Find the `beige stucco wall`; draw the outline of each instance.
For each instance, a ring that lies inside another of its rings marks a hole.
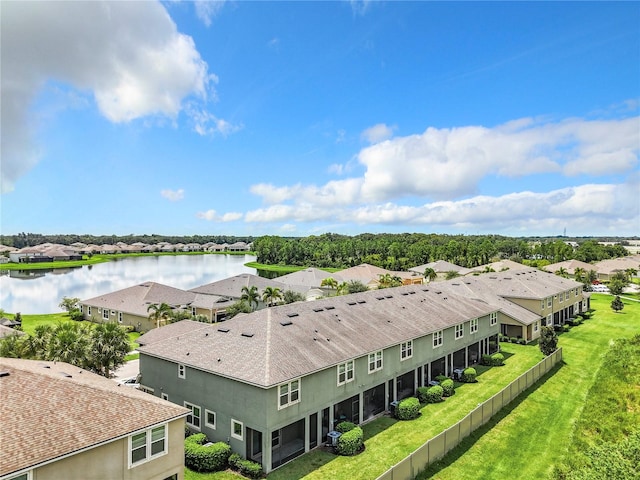
[[[121,479],[126,480],[162,480],[176,473],[178,480],[184,480],[184,418],[170,422],[168,426],[168,450],[167,454],[132,468],[128,468],[128,437],[107,444],[60,460],[35,469],[33,473],[33,480],[58,480],[62,479],[103,480]],[[55,442],[55,437],[50,440]]]

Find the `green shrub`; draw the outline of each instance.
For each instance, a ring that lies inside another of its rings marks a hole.
[[[467,368],[463,371],[462,376],[462,381],[466,383],[473,383],[478,382],[476,378],[477,374],[476,370],[473,368]]]
[[[186,438],[184,443],[185,449],[185,465],[192,470],[199,472],[209,472],[222,470],[226,468],[227,462],[231,454],[231,450],[230,446],[223,442],[219,442],[204,446],[207,441],[206,435],[201,433],[190,436]]]
[[[502,342],[508,342],[509,338],[506,336],[502,334],[499,334],[499,341]]]
[[[571,327],[570,325],[566,324],[562,326],[562,330],[563,332],[567,332],[570,331]]]
[[[433,386],[428,388],[427,392],[425,397],[426,403],[438,403],[443,401],[443,388],[439,385]]]
[[[345,421],[338,423],[335,428],[335,432],[336,431],[340,433],[345,433],[355,428],[357,425],[351,422]]]
[[[414,397],[409,397],[401,400],[396,408],[396,417],[400,420],[411,420],[417,418],[420,414],[420,403],[418,399]]]
[[[337,441],[337,452],[341,455],[348,456],[356,454],[363,446],[363,432],[361,428],[356,426],[356,427],[340,436]]]
[[[526,340],[523,338],[522,338],[518,340],[518,344],[525,345],[527,344]]]
[[[228,462],[230,467],[234,470],[249,478],[261,478],[263,474],[262,467],[259,463],[252,461],[244,459],[238,454],[234,453],[229,458]]]
[[[427,392],[430,387],[419,387],[417,390],[417,394],[419,401],[419,402],[423,404],[427,402],[426,398]]]
[[[503,366],[504,364],[504,355],[500,353],[495,353],[489,356],[490,360],[490,361],[489,365],[494,366]]]
[[[239,469],[238,464],[243,460],[241,456],[236,453],[232,453],[228,459],[229,466],[233,469]]]
[[[435,377],[435,381],[439,382],[440,383],[445,380],[450,378],[444,375],[439,375]]]
[[[447,379],[441,382],[440,385],[443,391],[443,396],[445,397],[449,397],[455,394],[455,392],[454,383],[452,379],[447,378]]]
[[[492,341],[490,341],[489,344],[489,349],[490,351],[494,350],[497,346],[497,343]]]
[[[491,366],[492,364],[492,356],[488,354],[483,354],[481,358],[481,364],[487,366]]]
[[[516,337],[511,337],[510,340],[511,343],[516,343],[518,342],[518,338]]]

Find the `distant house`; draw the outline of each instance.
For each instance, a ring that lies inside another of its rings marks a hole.
[[[226,251],[233,252],[241,252],[250,251],[250,245],[245,243],[246,242],[236,242],[232,244],[226,246]]]
[[[132,326],[137,331],[147,331],[158,326],[149,319],[149,309],[150,305],[165,303],[176,310],[188,310],[196,297],[194,293],[154,282],[147,282],[89,299],[80,301],[79,306],[85,319],[94,322],[103,322],[116,321],[120,324]]]
[[[473,273],[472,269],[465,268],[443,260],[440,260],[408,269],[409,271],[424,275],[424,271],[428,268],[432,268],[437,275],[436,280],[444,280],[449,272],[456,272],[458,275],[463,276]]]
[[[522,270],[526,270],[531,269],[531,267],[508,259],[505,259],[494,262],[476,267],[470,269],[472,274],[483,273],[509,271]]]
[[[629,269],[632,269],[636,271],[635,277],[637,278],[640,271],[640,255],[634,255],[625,257],[603,260],[594,264],[594,267],[597,272],[599,281],[609,281],[617,272],[625,272]]]
[[[594,265],[584,262],[577,260],[574,259],[547,265],[541,268],[543,270],[551,273],[555,273],[562,268],[566,270],[567,274],[571,275],[575,275],[575,270],[579,268],[583,269],[586,272],[597,269]]]
[[[184,428],[187,409],[134,389],[120,386],[115,382],[66,363],[0,358],[0,404],[2,408],[2,454],[0,458],[0,477],[4,480],[52,480],[69,479],[180,480],[184,478]]]

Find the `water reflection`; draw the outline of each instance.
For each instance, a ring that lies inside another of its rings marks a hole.
[[[5,271],[0,278],[0,308],[8,312],[20,312],[24,314],[49,313],[62,311],[58,306],[63,296],[86,299],[135,285],[147,281],[152,281],[184,289],[189,289],[204,284],[243,273],[256,273],[255,269],[245,267],[244,263],[255,261],[255,257],[247,255],[179,255],[175,256],[133,257],[95,265],[51,271]]]

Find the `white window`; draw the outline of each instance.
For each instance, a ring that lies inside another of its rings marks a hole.
[[[545,299],[542,299],[541,304],[541,309],[544,309],[545,307]]]
[[[561,304],[564,300],[564,294],[562,293],[560,293],[559,297],[559,301]]]
[[[547,306],[548,308],[552,306],[552,297],[548,297],[547,300]]]
[[[124,313],[120,312],[118,314],[118,322],[121,323],[123,322],[123,314]]]
[[[279,384],[278,390],[279,400],[278,405],[278,409],[281,409],[297,403],[300,401],[300,379],[297,379],[290,382],[280,385]]]
[[[205,425],[210,428],[212,429],[216,429],[216,413],[212,411],[205,409]]]
[[[579,290],[577,287],[575,290],[575,296],[578,296],[579,294]]]
[[[167,435],[167,424],[152,428],[130,435],[129,438],[129,468],[133,467],[167,453],[168,447],[166,439]]]
[[[478,319],[472,319],[470,322],[470,334],[473,334],[477,332],[478,330]]]
[[[533,324],[533,328],[534,332],[537,332],[538,330],[538,322],[536,322]]]
[[[161,397],[162,399],[167,401],[169,400],[168,395],[169,394],[163,393],[162,392]]]
[[[368,355],[368,368],[369,374],[380,370],[383,368],[383,354],[382,350],[375,352]]]
[[[32,470],[29,470],[29,471],[6,478],[6,480],[32,480],[33,476],[32,475]]]
[[[354,377],[354,362],[355,361],[351,360],[345,363],[337,365],[337,384],[342,385],[352,381]]]
[[[497,324],[497,312],[494,312],[490,313],[490,325],[492,326]]]
[[[87,306],[87,315],[90,316],[91,316],[91,306]]]
[[[154,389],[150,387],[140,384],[138,388],[139,390],[152,395],[154,394]]]
[[[231,423],[231,436],[239,440],[243,440],[243,423],[232,418]]]
[[[433,335],[433,348],[437,347],[442,346],[443,342],[443,332],[441,329],[440,331],[434,332]]]
[[[464,333],[464,325],[462,324],[455,326],[455,339],[459,339],[463,337]]]
[[[553,316],[554,315],[551,314],[547,315],[547,321],[546,326],[552,326],[553,322]]]
[[[178,378],[186,379],[186,369],[184,364],[178,364]]]
[[[411,340],[401,344],[401,361],[412,357],[413,351],[413,341]]]
[[[108,320],[109,318],[109,310],[107,309],[103,309],[103,319],[104,319]]]
[[[199,406],[191,404],[187,402],[184,402],[184,406],[192,412],[186,416],[186,425],[194,429],[200,430],[201,426],[201,410]]]
[[[196,316],[196,307],[192,307],[191,312],[193,316]]]

